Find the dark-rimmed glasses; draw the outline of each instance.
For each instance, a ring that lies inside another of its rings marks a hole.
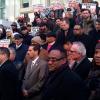
[[[64,58],[66,57],[57,58],[55,57],[50,57],[46,60],[49,61],[50,61],[54,62],[59,61]]]
[[[80,30],[80,28],[74,28],[76,29],[72,29],[75,30]]]

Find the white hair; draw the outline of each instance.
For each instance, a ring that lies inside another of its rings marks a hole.
[[[76,45],[77,47],[77,52],[81,54],[83,55],[81,56],[86,56],[86,50],[85,45],[81,42],[77,41],[72,43],[74,44],[72,45]]]

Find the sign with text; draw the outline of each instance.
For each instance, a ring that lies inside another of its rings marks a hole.
[[[68,4],[68,7],[73,8],[77,6],[77,4],[81,3],[83,1],[81,0],[67,0]]]
[[[92,3],[82,3],[82,9],[88,9],[92,12],[90,13],[95,13],[96,11],[96,4]]]
[[[4,40],[0,40],[0,47],[7,47],[8,48],[10,43],[10,39],[2,39]]]

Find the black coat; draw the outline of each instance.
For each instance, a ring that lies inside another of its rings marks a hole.
[[[16,50],[16,45],[15,44],[11,44],[10,47],[13,47],[15,49],[16,53],[15,61],[13,61],[17,64],[22,64],[28,50],[28,46],[22,43],[22,45],[18,48]]]
[[[2,65],[0,67],[0,100],[17,100],[18,96],[18,74],[16,68],[13,63],[8,60],[9,61],[7,61]]]
[[[96,45],[99,41],[100,43],[100,29],[98,32],[95,28],[93,31],[92,29],[89,33],[89,37],[91,45],[89,46],[91,55],[92,55],[92,58],[94,56],[95,48]]]
[[[27,35],[23,35],[22,33],[23,40],[23,44],[28,45],[28,46],[31,45],[31,39],[34,37],[28,34],[30,33],[27,33]]]
[[[91,91],[90,99],[88,100],[100,100],[100,66],[98,66],[95,64],[94,63],[93,67],[90,72],[88,78],[88,82],[87,80],[88,84],[88,85]],[[93,92],[94,90],[94,94]]]
[[[60,49],[61,51],[65,50],[62,48],[64,47],[60,45],[55,42],[48,51],[49,52],[54,49]],[[48,44],[47,42],[46,44],[42,45],[42,48],[47,50]]]
[[[57,43],[58,44],[62,45],[67,41],[71,39],[69,38],[71,38],[73,34],[71,33],[73,33],[72,30],[73,29],[69,29],[67,33],[67,35],[65,35],[65,31],[61,29],[59,30],[58,30],[56,34],[58,35],[56,35],[57,37],[57,41],[56,39]]]
[[[42,100],[87,100],[88,96],[87,95],[87,91],[85,86],[83,82],[76,74],[72,72],[64,65],[65,66],[61,66],[61,68],[55,71],[50,73],[46,82],[44,86],[43,96]]]
[[[92,67],[92,65],[90,61],[89,61],[87,57],[85,57],[78,65],[74,66],[73,66],[72,70],[75,72],[84,80],[88,77],[89,72]]]

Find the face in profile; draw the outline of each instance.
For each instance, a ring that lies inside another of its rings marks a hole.
[[[98,64],[100,67],[100,49],[96,49],[95,52],[94,56],[94,60],[97,66]]]

